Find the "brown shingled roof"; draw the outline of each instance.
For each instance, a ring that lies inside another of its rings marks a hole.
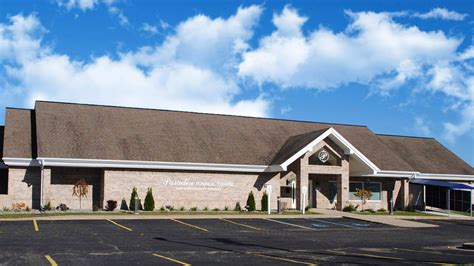
[[[34,147],[32,140],[32,125],[34,125],[34,110],[10,108],[6,108],[6,114],[5,123],[4,140],[3,157],[24,158],[31,158],[35,157],[33,153]]]
[[[320,130],[314,131],[291,137],[287,140],[273,160],[271,164],[277,165],[281,164],[309,144],[314,140],[320,136],[330,128],[326,128]]]
[[[472,167],[441,144],[436,139],[430,138],[413,137],[386,135],[378,135],[379,138],[388,145],[391,149],[408,163],[417,171],[424,173],[451,174],[456,174],[473,175],[474,172]]]
[[[35,108],[36,112],[38,151],[38,157],[126,160],[180,162],[268,165],[275,159],[279,151],[291,137],[333,127],[381,169],[398,170],[411,170],[409,165],[396,155],[390,155],[390,150],[378,137],[365,126],[358,126],[248,117],[146,109],[48,102],[38,101]]]

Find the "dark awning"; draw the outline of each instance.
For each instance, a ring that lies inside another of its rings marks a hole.
[[[450,189],[467,190],[474,190],[474,187],[469,186],[464,184],[456,183],[452,183],[444,181],[440,181],[424,179],[417,179],[413,180],[410,180],[410,183],[424,185],[438,186],[442,187],[446,187]]]

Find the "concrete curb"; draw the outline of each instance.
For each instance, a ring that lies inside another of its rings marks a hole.
[[[240,219],[253,219],[276,218],[342,218],[342,216],[326,215],[317,214],[305,215],[280,215],[276,214],[266,215],[182,215],[176,214],[178,215],[81,215],[59,216],[45,216],[18,218],[0,218],[0,222],[10,221],[14,221],[49,220],[59,220],[63,221],[72,220],[108,220],[106,219],[115,220],[155,220],[178,219],[217,219],[222,218],[231,219],[235,218]]]

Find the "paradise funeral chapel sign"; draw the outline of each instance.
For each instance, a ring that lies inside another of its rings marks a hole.
[[[233,187],[234,183],[230,181],[206,181],[192,180],[189,178],[168,178],[163,181],[163,185],[169,187],[173,187],[177,190],[198,191],[219,191],[226,188]]]

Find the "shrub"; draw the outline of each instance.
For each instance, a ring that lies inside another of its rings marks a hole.
[[[219,208],[214,208],[213,211],[219,211]]]
[[[121,205],[120,210],[128,211],[129,209],[128,205],[127,207],[127,203],[124,197],[121,202]]]
[[[69,210],[69,206],[68,208],[67,205],[62,203],[55,208],[58,210],[65,211]]]
[[[139,197],[138,196],[137,188],[135,186],[132,191],[130,201],[130,205],[129,203],[130,210],[134,211],[135,209],[135,196]],[[138,198],[138,210],[143,210],[143,209],[140,198],[139,200]]]
[[[44,207],[43,205],[43,210],[46,211],[51,211],[53,209],[50,201],[48,201],[48,202]]]
[[[11,209],[5,206],[3,208],[4,213],[5,212],[11,211],[9,210]]]
[[[246,207],[248,211],[255,211],[256,207],[255,199],[252,190],[249,194],[247,201],[247,203]]]
[[[372,209],[368,208],[370,209],[366,209],[361,212],[364,212],[376,213],[376,211]]]
[[[148,188],[148,190],[145,198],[144,207],[145,211],[153,211],[155,208],[155,203],[152,191],[152,188]]]
[[[113,200],[108,200],[107,203],[107,211],[111,211],[115,210],[115,209],[117,206],[117,201]]]
[[[160,209],[160,211],[165,211],[166,210],[165,207],[162,206]]]
[[[29,212],[30,211],[32,210],[27,206],[26,205],[25,211]]]
[[[22,202],[18,202],[20,203],[13,203],[12,206],[12,210],[18,212],[18,211],[22,211],[26,206],[26,204]]]
[[[234,208],[234,211],[241,211],[242,209],[239,202],[237,202]]]
[[[355,206],[351,204],[350,204],[342,209],[344,210],[342,211],[346,212],[350,212],[357,211],[358,206]]]
[[[207,211],[209,210],[208,207],[206,207],[202,210]]]
[[[185,209],[186,208],[182,207],[178,210],[183,211],[185,211]]]
[[[166,207],[169,211],[173,211],[174,209],[174,207],[170,205],[167,205]]]
[[[387,212],[387,210],[383,208],[381,208],[376,211],[378,212]]]
[[[268,195],[265,191],[262,196],[261,203],[261,210],[264,211],[268,211]]]
[[[192,211],[196,211],[199,209],[197,207],[193,207],[189,210]]]
[[[224,209],[224,211],[229,211],[229,207],[227,206],[225,206]]]

